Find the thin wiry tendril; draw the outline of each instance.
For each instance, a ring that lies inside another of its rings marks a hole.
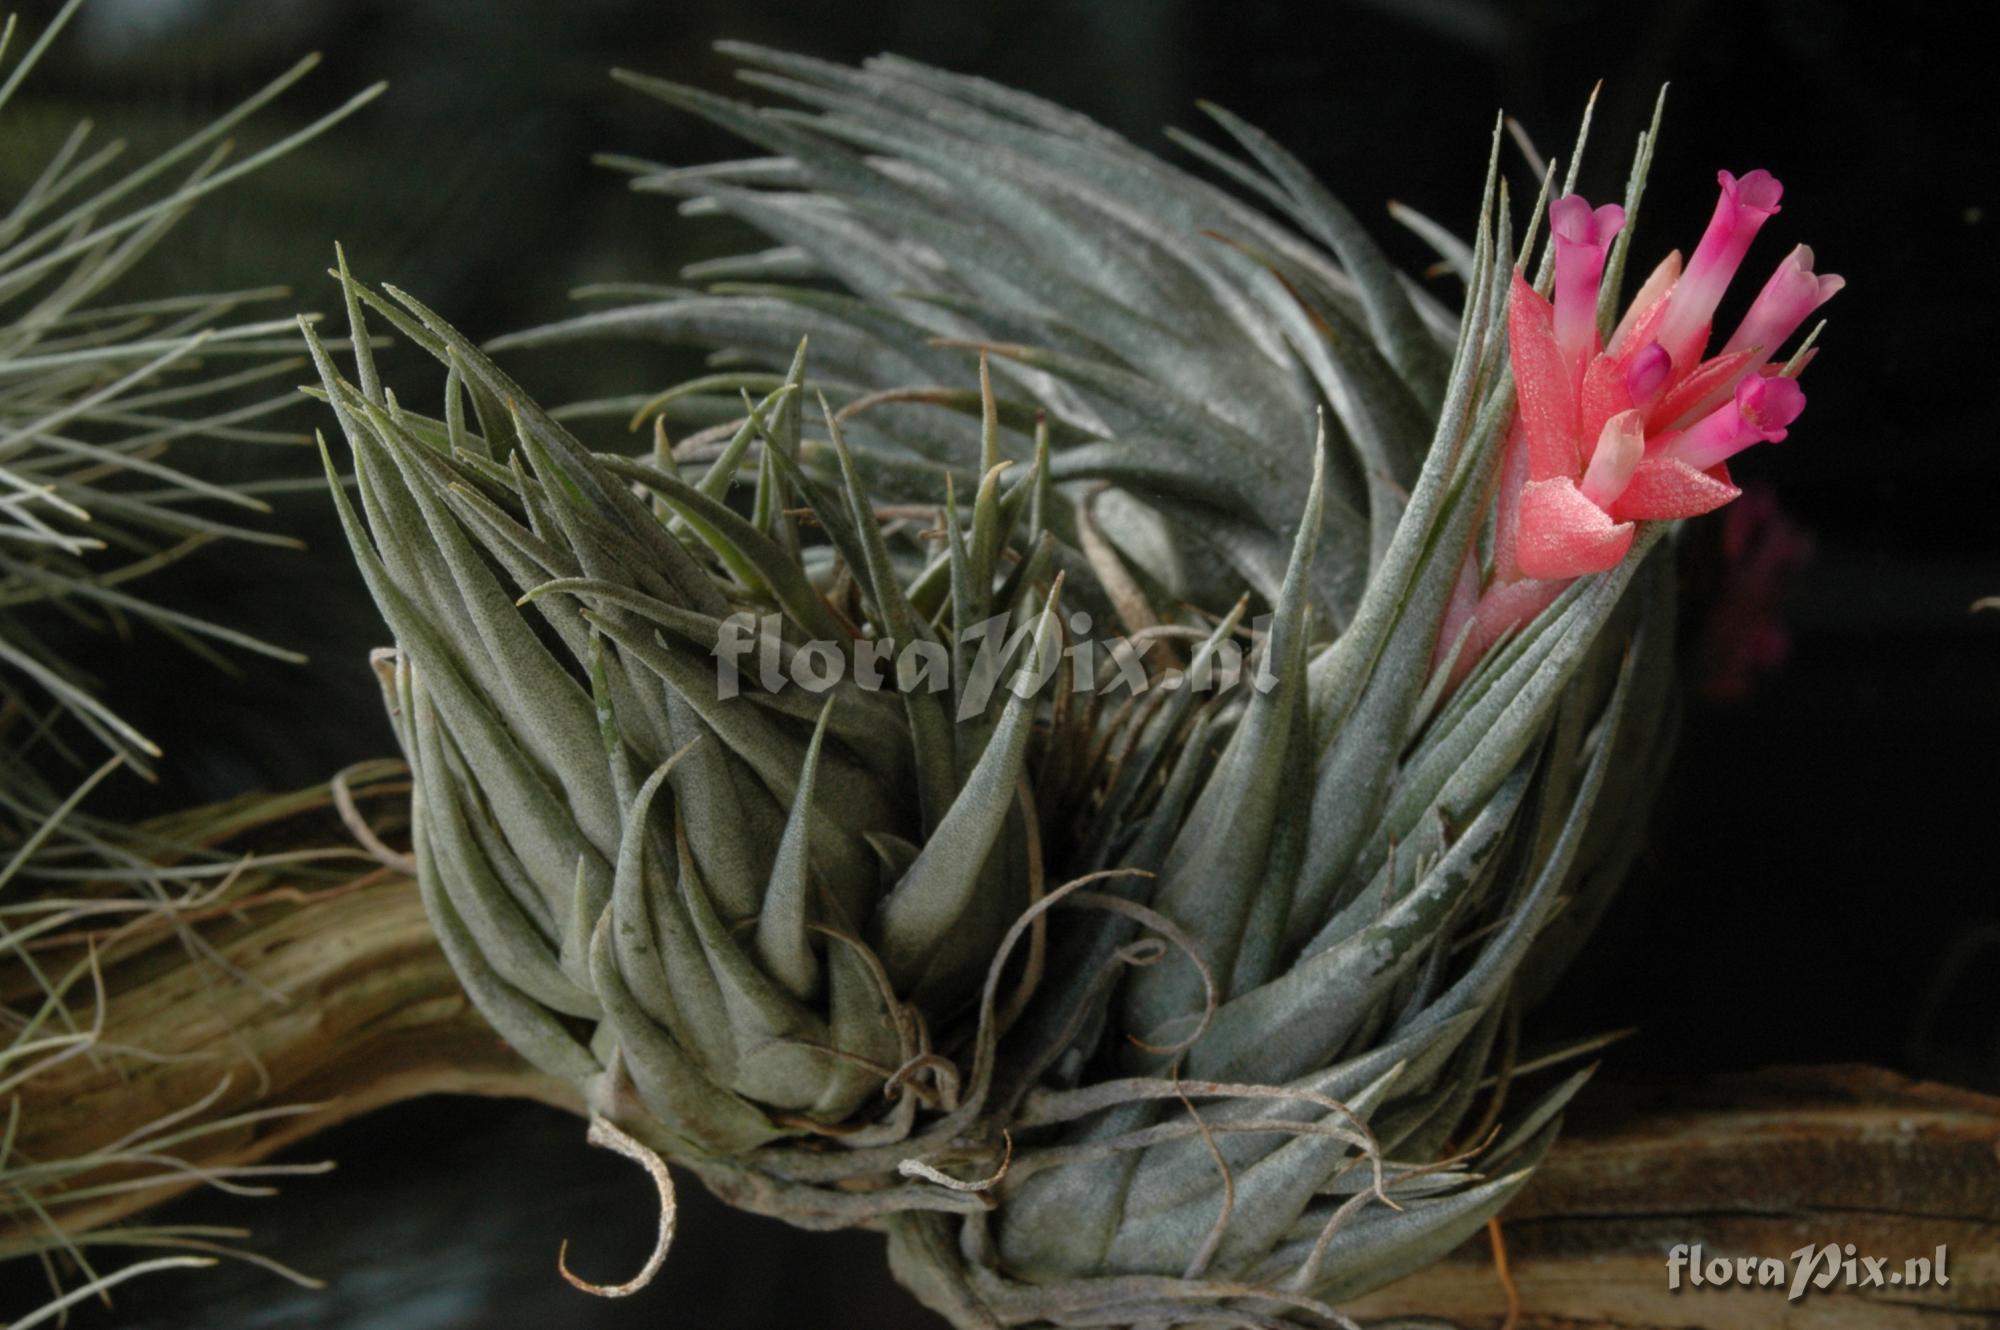
[[[660,1213],[655,1246],[639,1273],[629,1281],[614,1285],[597,1284],[583,1279],[571,1272],[566,1263],[568,1240],[564,1238],[559,1249],[558,1271],[566,1281],[583,1292],[607,1298],[628,1296],[647,1287],[662,1268],[674,1237],[677,1215],[677,1204],[674,1183],[664,1160],[655,1152],[621,1130],[606,1117],[592,1115],[585,1140],[591,1145],[609,1149],[641,1164],[655,1183],[660,1198]]]
[[[1003,1156],[996,1170],[986,1178],[968,1181],[953,1178],[928,1163],[914,1158],[901,1161],[896,1169],[902,1176],[919,1178],[958,1192],[983,1193],[998,1185],[1006,1176],[1011,1166],[1013,1155],[1013,1141],[1010,1132],[1003,1128]]]

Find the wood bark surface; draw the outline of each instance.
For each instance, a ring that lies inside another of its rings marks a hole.
[[[1894,1330],[2000,1326],[2000,1100],[1863,1067],[1780,1069],[1671,1085],[1595,1084],[1584,1092],[1548,1162],[1502,1217],[1501,1230],[1518,1299],[1517,1329],[1600,1326],[1629,1330]],[[172,945],[146,948],[106,966],[109,1001],[101,1047],[150,1049],[151,1059],[105,1053],[55,1066],[23,1087],[19,1148],[32,1158],[68,1157],[112,1142],[225,1086],[208,1116],[289,1103],[313,1108],[195,1141],[184,1157],[205,1168],[255,1162],[329,1125],[401,1099],[444,1092],[527,1097],[581,1112],[576,1092],[525,1067],[472,1010],[433,940],[412,883],[382,873],[304,902],[242,902],[202,931],[236,978]],[[1885,1275],[1945,1247],[1947,1284],[1815,1289],[1799,1300],[1772,1286],[1669,1287],[1668,1254],[1677,1244],[1701,1245],[1703,1259],[1776,1256],[1827,1243],[1854,1245],[1858,1257],[1888,1258]],[[1509,1309],[1489,1238],[1478,1238],[1438,1265],[1348,1307],[1359,1320],[1424,1317],[1466,1326],[1502,1326]],[[71,1228],[110,1224],[191,1183],[104,1197],[55,1212]]]

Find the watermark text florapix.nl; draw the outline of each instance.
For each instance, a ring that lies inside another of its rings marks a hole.
[[[1678,1244],[1669,1250],[1666,1261],[1667,1287],[1671,1290],[1717,1286],[1786,1288],[1788,1300],[1799,1301],[1812,1291],[1826,1291],[1837,1287],[1846,1289],[1943,1287],[1949,1284],[1946,1247],[1940,1244],[1931,1254],[1899,1260],[1862,1254],[1853,1243],[1802,1246],[1787,1257],[1709,1256],[1700,1244]]]

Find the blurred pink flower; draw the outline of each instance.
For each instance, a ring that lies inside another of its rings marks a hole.
[[[1734,700],[1749,695],[1757,676],[1782,666],[1791,646],[1782,613],[1783,594],[1791,576],[1811,558],[1812,541],[1784,510],[1771,487],[1752,486],[1723,514],[1720,547],[1723,564],[1721,579],[1701,634],[1694,687],[1711,700]]]

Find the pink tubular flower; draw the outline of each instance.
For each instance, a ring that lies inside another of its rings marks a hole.
[[[1597,295],[1610,244],[1625,222],[1624,209],[1611,203],[1593,210],[1581,196],[1572,194],[1555,201],[1550,208],[1551,231],[1557,254],[1557,280],[1554,313],[1555,337],[1567,363],[1579,371],[1586,356],[1595,349]]]
[[[1757,676],[1783,664],[1790,641],[1782,609],[1785,592],[1792,575],[1811,558],[1812,542],[1804,530],[1785,513],[1769,486],[1746,485],[1743,497],[1723,514],[1719,545],[1722,574],[1700,635],[1693,681],[1698,691],[1712,700],[1735,700],[1750,694]]]
[[[1720,172],[1721,196],[1706,232],[1684,269],[1672,254],[1643,285],[1606,345],[1599,341],[1596,311],[1607,251],[1625,221],[1622,209],[1566,195],[1549,207],[1555,259],[1553,303],[1515,272],[1507,321],[1517,406],[1496,498],[1492,572],[1483,582],[1476,554],[1470,556],[1446,616],[1439,654],[1466,638],[1452,670],[1454,684],[1500,636],[1544,609],[1571,579],[1615,568],[1633,545],[1637,523],[1703,515],[1738,497],[1726,461],[1754,443],[1783,440],[1806,400],[1795,378],[1778,374],[1773,355],[1818,306],[1844,286],[1841,277],[1814,274],[1812,251],[1799,245],[1780,263],[1734,334],[1714,356],[1703,359],[1715,311],[1758,229],[1777,209],[1783,188],[1760,169],[1740,178]]]
[[[1814,256],[1809,246],[1799,245],[1781,262],[1752,305],[1738,329],[1723,347],[1722,355],[1754,349],[1764,361],[1802,325],[1807,317],[1820,305],[1844,287],[1844,279],[1834,275],[1814,275],[1813,268]]]
[[[1709,321],[1759,228],[1778,211],[1783,186],[1765,170],[1753,170],[1739,180],[1726,170],[1717,173],[1722,192],[1706,231],[1678,284],[1674,287],[1666,316],[1656,335],[1678,366],[1694,358],[1706,341]]]

